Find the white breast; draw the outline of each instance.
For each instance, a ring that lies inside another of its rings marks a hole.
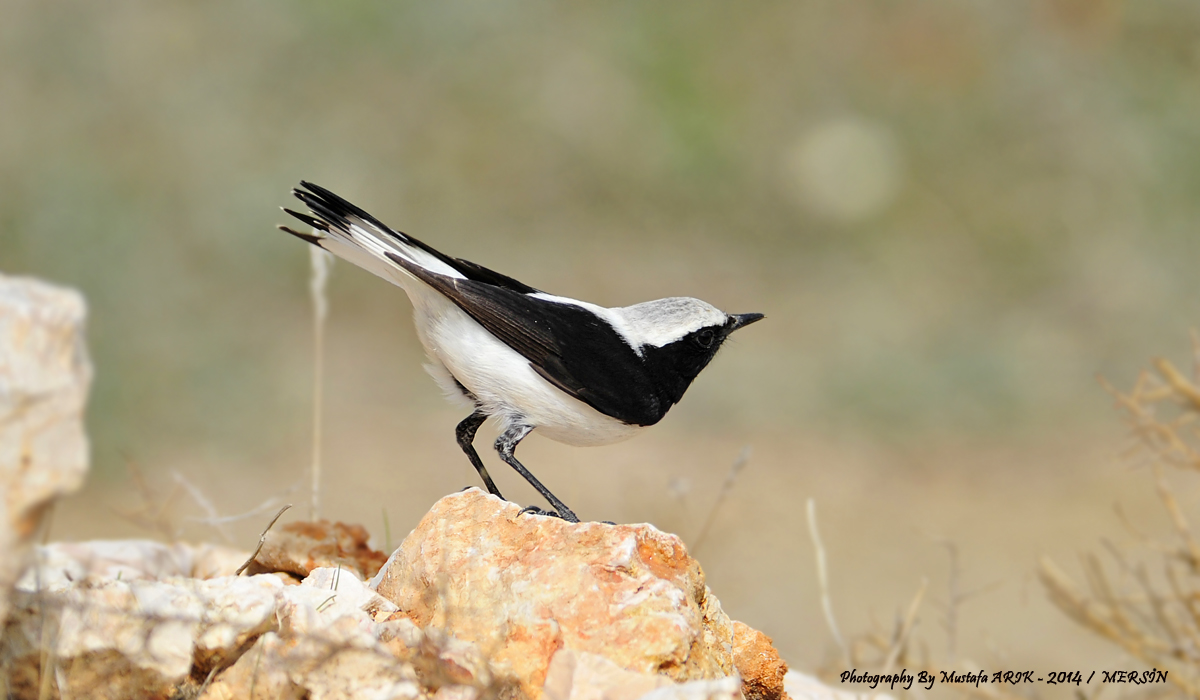
[[[641,429],[600,413],[585,403],[567,395],[537,374],[525,358],[496,338],[452,302],[421,283],[405,285],[414,303],[415,319],[419,337],[432,361],[429,370],[447,394],[462,396],[453,379],[467,388],[481,403],[485,412],[500,419],[502,431],[515,422],[523,422],[536,428],[539,433],[558,442],[578,446],[608,445],[630,438]]]

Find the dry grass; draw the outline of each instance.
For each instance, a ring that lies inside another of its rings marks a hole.
[[[977,673],[986,667],[969,658],[955,659],[951,653],[944,657],[935,656],[930,650],[929,645],[914,635],[921,620],[920,614],[929,585],[928,579],[922,579],[914,596],[903,610],[897,610],[892,624],[886,627],[876,621],[874,629],[859,634],[851,639],[847,648],[847,660],[826,665],[818,674],[832,686],[841,689],[838,676],[841,671],[853,668],[873,674],[885,675],[898,673],[902,670],[915,677],[923,673],[935,679],[934,688],[950,688],[968,697],[992,700],[1015,700],[1027,696],[1010,691],[1008,686],[990,683],[978,684],[949,682],[942,673],[962,674]],[[925,689],[915,680],[910,688],[880,686],[879,691],[890,694],[919,693]],[[970,596],[952,597],[947,606],[946,620],[952,625],[956,617],[957,607]],[[948,628],[948,639],[955,639],[958,630]],[[951,590],[957,584],[952,575]]]
[[[1177,689],[1190,697],[1200,697],[1200,544],[1190,522],[1186,500],[1179,497],[1200,485],[1200,334],[1193,333],[1192,366],[1187,374],[1162,357],[1153,360],[1153,369],[1141,372],[1131,390],[1122,393],[1101,377],[1101,384],[1116,400],[1116,406],[1131,430],[1132,442],[1123,456],[1148,474],[1171,530],[1165,538],[1154,537],[1135,527],[1118,507],[1120,521],[1134,536],[1134,546],[1125,551],[1110,540],[1102,540],[1105,556],[1089,553],[1082,556],[1083,586],[1048,557],[1042,556],[1037,572],[1052,604],[1075,622],[1166,677],[1171,685],[1159,683],[1135,688],[1136,697],[1158,697]],[[822,675],[832,682],[841,670],[853,668],[886,675],[904,667],[913,676],[924,671],[942,681],[942,671],[975,671],[986,667],[971,660],[957,658],[958,610],[962,604],[984,590],[962,591],[956,544],[945,541],[951,562],[943,620],[947,643],[945,656],[937,656],[915,634],[929,581],[923,580],[909,605],[897,611],[891,625],[874,624],[874,630],[856,635],[843,644],[829,613],[827,619],[841,649],[838,660],[827,665]],[[1003,686],[952,684],[965,695],[992,699],[1024,697]],[[827,596],[822,548],[817,538],[815,519],[810,511],[809,527],[817,549],[822,595]],[[1095,697],[1109,686],[1098,677],[1079,690],[1079,697]]]
[[[808,524],[816,555],[823,610],[827,624],[839,647],[837,658],[826,663],[817,673],[832,686],[839,687],[839,674],[852,668],[863,672],[885,676],[903,671],[915,677],[923,673],[936,679],[934,687],[950,687],[969,697],[985,698],[989,700],[1014,700],[1023,696],[1008,691],[1006,687],[987,684],[953,683],[946,680],[942,673],[978,673],[984,666],[968,658],[958,659],[956,653],[958,609],[966,601],[991,587],[963,592],[961,588],[957,546],[951,542],[943,542],[952,561],[947,586],[949,595],[944,607],[944,626],[947,639],[947,654],[943,657],[934,657],[927,644],[917,638],[915,632],[921,620],[920,614],[929,586],[929,578],[922,578],[915,594],[903,610],[897,610],[890,628],[875,621],[872,630],[858,634],[845,643],[834,619],[827,580],[824,546],[818,533],[814,503],[810,500],[807,505]],[[880,693],[920,693],[923,685],[915,680],[909,688],[879,686]]]
[[[1163,357],[1153,360],[1154,371],[1143,371],[1128,394],[1120,391],[1101,379],[1131,429],[1134,442],[1127,455],[1148,470],[1163,508],[1173,527],[1167,539],[1154,538],[1139,531],[1121,517],[1138,541],[1137,552],[1126,553],[1110,542],[1105,542],[1109,564],[1091,552],[1082,558],[1086,587],[1079,585],[1049,558],[1042,558],[1038,573],[1053,603],[1073,620],[1151,667],[1166,672],[1168,680],[1191,697],[1200,697],[1200,549],[1178,494],[1181,480],[1195,481],[1200,471],[1200,336],[1194,333],[1191,379]],[[1150,555],[1147,561],[1134,561],[1133,556]]]

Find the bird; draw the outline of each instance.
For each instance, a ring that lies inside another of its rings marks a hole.
[[[534,487],[552,507],[552,512],[531,506],[524,510],[577,523],[580,519],[515,457],[516,446],[534,430],[549,439],[575,446],[605,445],[621,441],[660,421],[717,353],[730,334],[765,317],[760,313],[728,314],[697,298],[673,297],[613,308],[548,293],[470,261],[445,254],[415,238],[390,227],[332,191],[304,180],[291,192],[310,212],[282,210],[310,228],[308,233],[280,225],[281,230],[344,259],[404,289],[413,305],[415,329],[428,357],[427,369],[449,398],[462,398],[473,411],[455,427],[456,441],[491,493],[504,500],[474,446],[475,433],[488,418],[497,418],[499,433],[494,445],[499,457]]]

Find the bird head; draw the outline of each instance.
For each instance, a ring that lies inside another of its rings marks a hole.
[[[652,375],[660,396],[671,404],[677,403],[691,383],[713,358],[731,333],[764,318],[761,313],[727,314],[698,299],[674,296],[619,309],[629,325],[629,334]]]

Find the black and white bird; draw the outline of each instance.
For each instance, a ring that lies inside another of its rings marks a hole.
[[[311,233],[279,228],[353,263],[404,289],[413,303],[416,330],[430,360],[428,370],[450,397],[466,397],[475,410],[456,427],[457,441],[491,493],[503,499],[472,444],[477,431],[489,416],[498,419],[500,435],[494,446],[500,457],[542,494],[561,518],[578,523],[578,518],[513,456],[518,444],[535,429],[548,438],[575,446],[614,444],[661,420],[710,361],[731,332],[763,318],[762,313],[727,314],[698,299],[677,296],[613,309],[550,294],[469,261],[445,255],[417,239],[388,227],[362,209],[322,187],[304,181],[292,192],[312,213],[283,210],[313,229]]]

